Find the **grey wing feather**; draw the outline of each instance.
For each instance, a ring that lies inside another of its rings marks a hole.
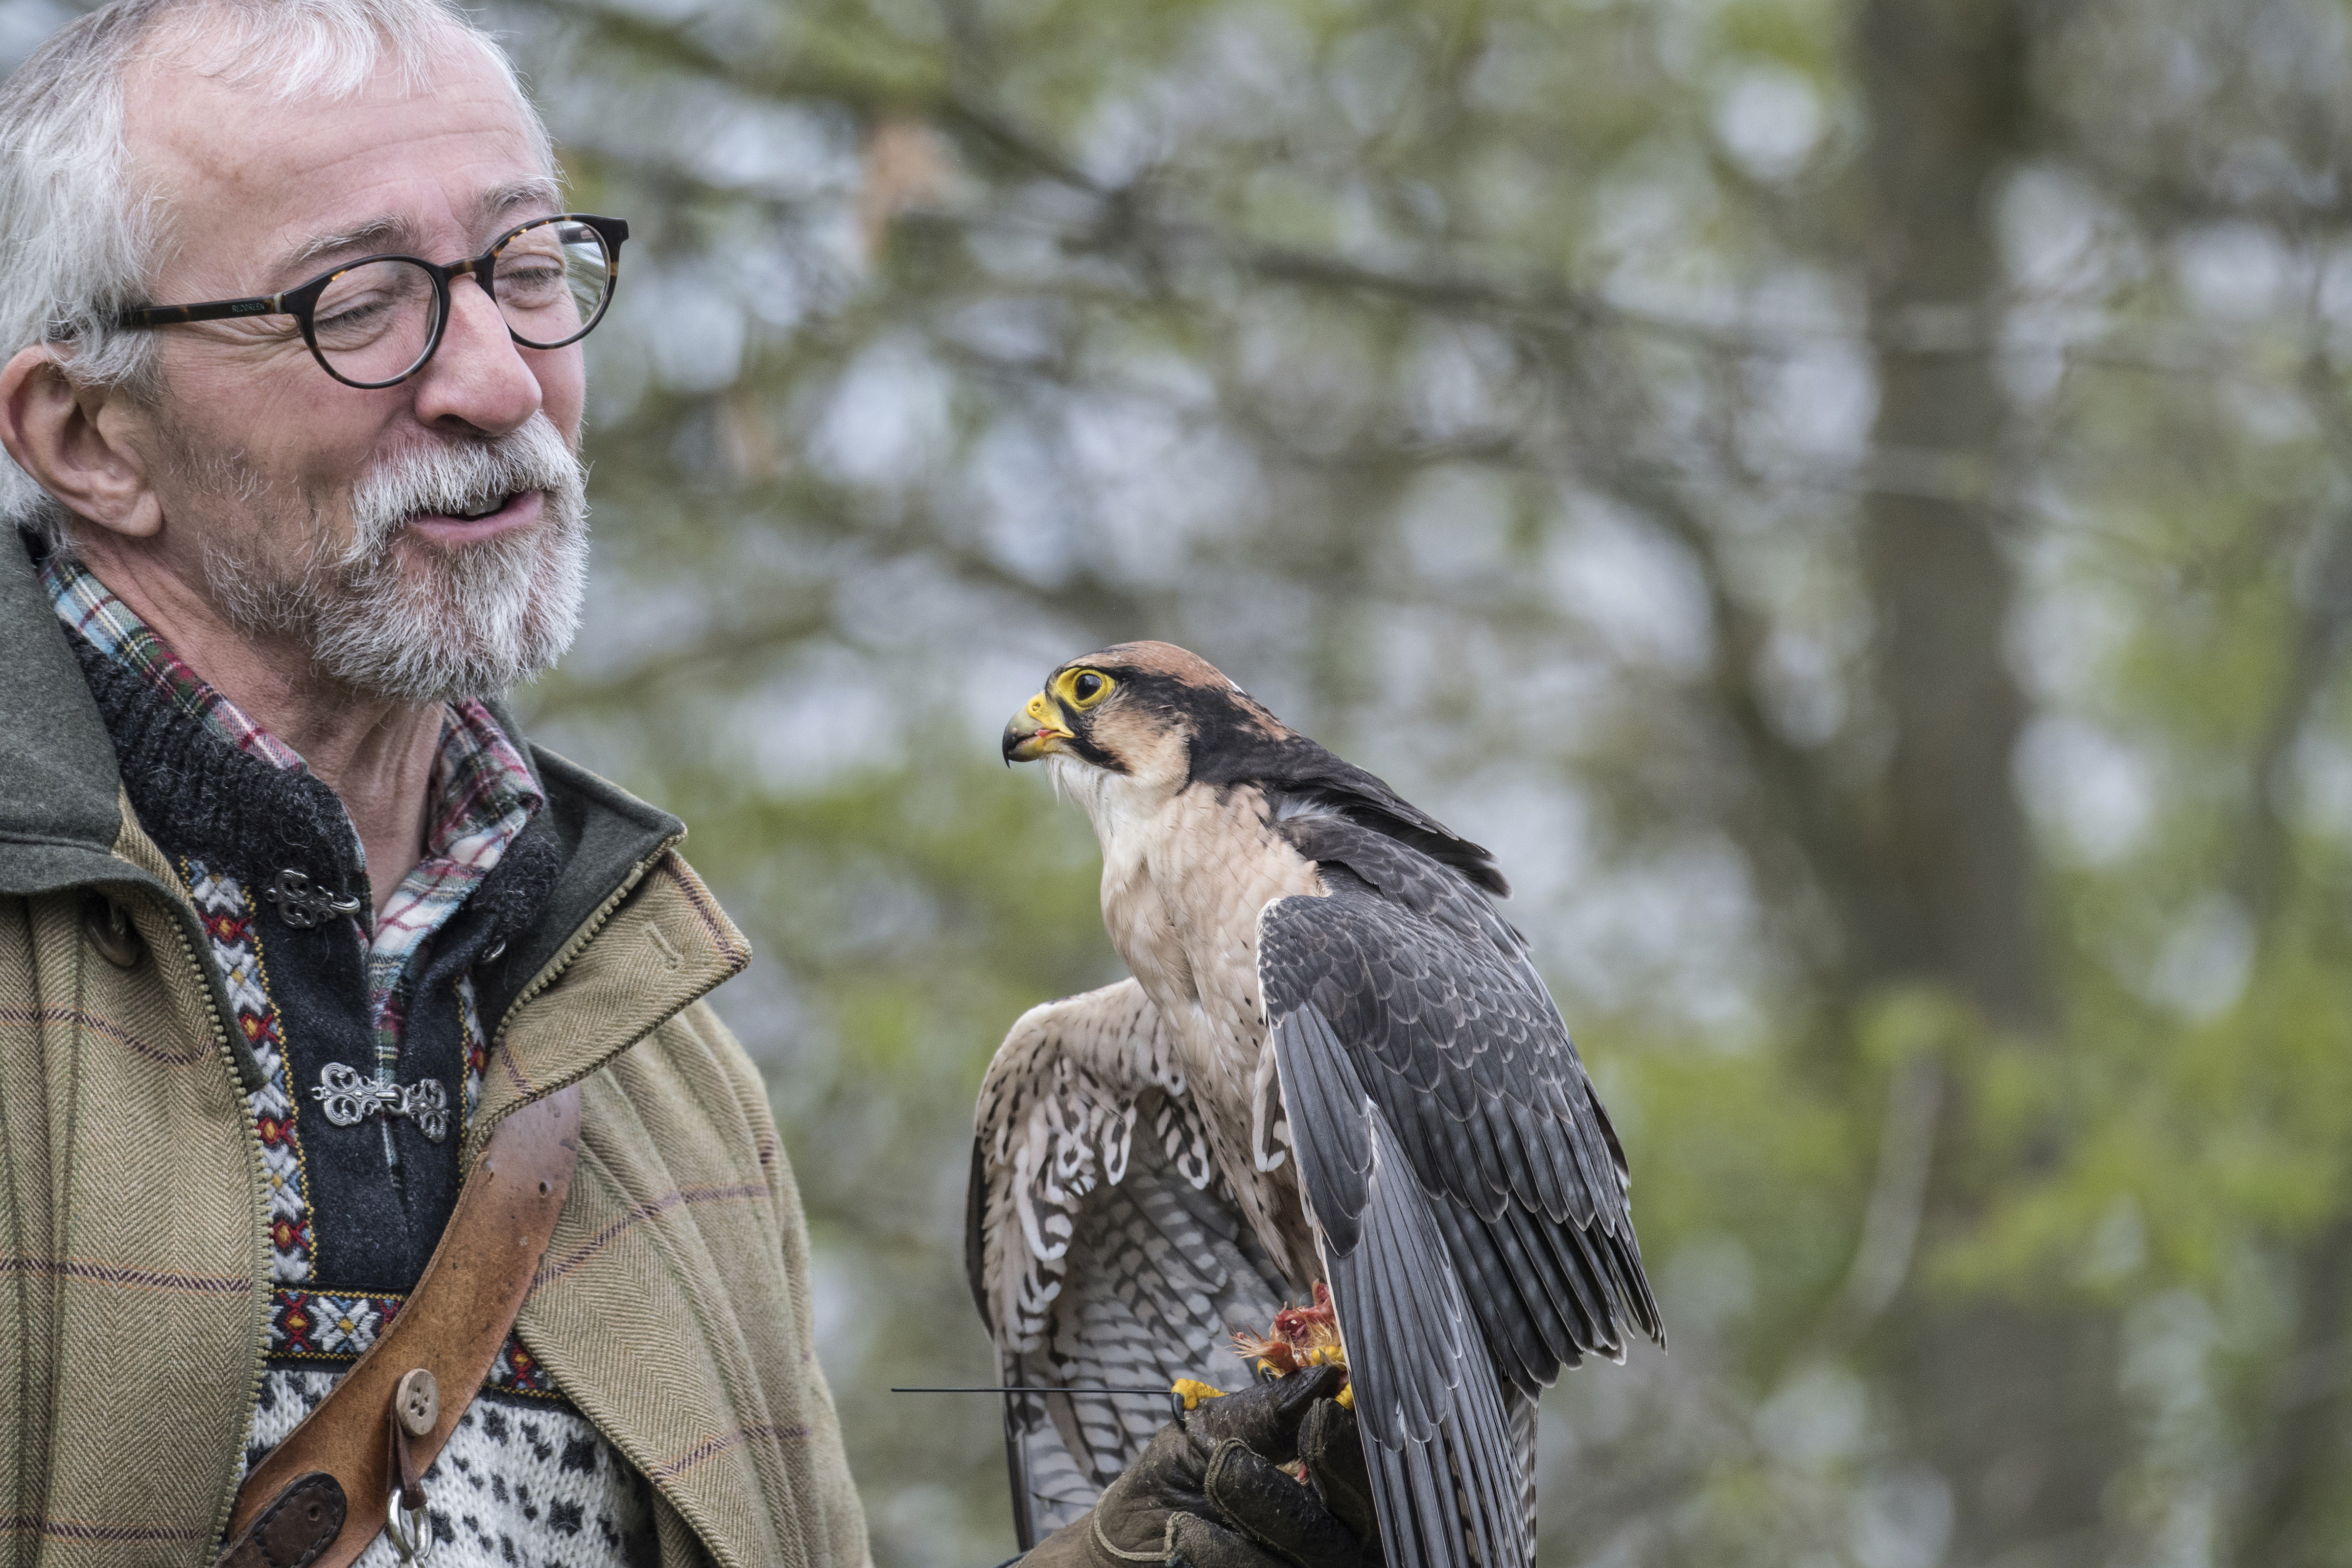
[[[1391,1568],[1525,1568],[1533,1562],[1533,1540],[1523,1508],[1519,1459],[1491,1360],[1425,1194],[1382,1110],[1370,1097],[1325,1016],[1311,1003],[1280,1017],[1273,1032],[1284,1100],[1307,1208],[1318,1229],[1371,1471],[1382,1540]]]
[[[1589,1352],[1622,1358],[1626,1323],[1664,1339],[1631,1220],[1624,1156],[1556,1008],[1525,954],[1523,941],[1465,879],[1405,845],[1337,817],[1304,816],[1277,825],[1295,847],[1318,863],[1329,897],[1279,899],[1261,914],[1259,969],[1270,1019],[1311,1005],[1321,1010],[1433,1199],[1433,1216],[1463,1278],[1502,1377],[1525,1394],[1535,1394]]]
[[[1535,1542],[1538,1526],[1537,1463],[1537,1399],[1507,1383],[1502,1387],[1504,1413],[1520,1481],[1519,1515],[1526,1540]]]
[[[1169,1037],[1139,984],[1130,981],[1034,1009],[1016,1023],[992,1063],[980,1096],[968,1213],[967,1261],[971,1288],[996,1348],[1001,1380],[1005,1385],[1164,1387],[1181,1376],[1229,1387],[1242,1376],[1228,1341],[1233,1327],[1261,1331],[1284,1301],[1279,1278],[1248,1230],[1217,1173]],[[1008,1398],[1007,1439],[1017,1530],[1023,1548],[1084,1512],[1170,1416],[1164,1396],[1055,1395]]]

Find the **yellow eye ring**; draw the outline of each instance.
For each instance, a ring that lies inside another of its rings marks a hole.
[[[1065,671],[1054,681],[1055,695],[1066,706],[1074,710],[1083,711],[1098,705],[1107,699],[1116,688],[1116,682],[1099,671],[1081,668]]]

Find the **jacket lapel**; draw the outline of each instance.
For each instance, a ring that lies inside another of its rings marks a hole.
[[[554,952],[509,1006],[494,1037],[478,1105],[463,1155],[467,1166],[488,1132],[513,1109],[595,1072],[749,963],[751,947],[691,869],[672,850],[681,833],[656,841],[649,855],[628,870],[603,900],[553,942]]]

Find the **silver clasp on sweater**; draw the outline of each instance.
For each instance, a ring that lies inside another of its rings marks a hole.
[[[309,876],[289,868],[278,872],[271,886],[264,890],[264,896],[275,902],[285,923],[297,929],[314,929],[326,915],[354,915],[364,907],[358,897],[337,897],[313,885]]]
[[[445,1086],[437,1079],[425,1078],[408,1085],[370,1079],[344,1063],[329,1063],[321,1069],[320,1084],[310,1090],[330,1122],[341,1128],[356,1125],[373,1114],[410,1118],[427,1142],[437,1144],[445,1140],[449,1127],[449,1099]]]

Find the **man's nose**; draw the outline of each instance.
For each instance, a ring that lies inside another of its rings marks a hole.
[[[463,276],[451,279],[449,312],[441,342],[433,358],[416,378],[416,417],[426,426],[458,424],[492,435],[501,435],[519,427],[543,405],[543,390],[535,371],[521,353],[494,301],[476,279]]]

